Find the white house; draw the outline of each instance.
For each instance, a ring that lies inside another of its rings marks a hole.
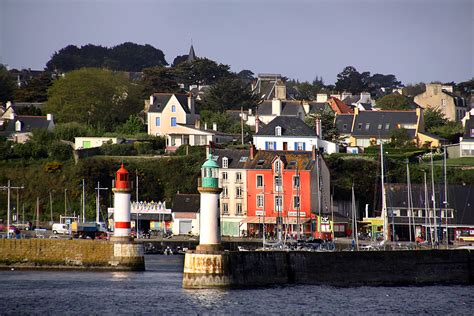
[[[75,137],[75,149],[83,149],[100,147],[101,146],[108,143],[111,144],[120,144],[124,142],[125,140],[121,138],[113,137]]]
[[[177,193],[173,199],[172,214],[172,221],[173,219],[172,231],[173,235],[186,235],[191,234],[197,236],[199,235],[200,205],[200,194],[183,194]]]
[[[315,146],[322,151],[330,154],[337,153],[339,149],[337,144],[322,139],[317,135],[319,134],[300,119],[296,117],[278,116],[267,125],[258,129],[253,137],[253,145],[259,150],[274,150],[297,151],[310,151],[313,146]],[[320,123],[317,127],[320,135],[321,132],[321,128]]]

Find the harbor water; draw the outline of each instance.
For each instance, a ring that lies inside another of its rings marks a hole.
[[[443,314],[472,315],[474,308],[474,286],[374,287],[354,287],[342,288],[323,286],[298,285],[238,290],[186,290],[181,287],[184,256],[151,255],[146,257],[147,272],[33,271],[7,270],[0,271],[0,315],[41,314],[45,315],[84,314],[161,314],[183,315],[204,314],[325,314],[363,314],[367,315],[380,314]]]

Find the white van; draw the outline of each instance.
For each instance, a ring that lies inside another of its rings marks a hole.
[[[54,223],[52,226],[52,230],[53,234],[69,234],[69,229],[67,225],[65,224],[58,223]]]

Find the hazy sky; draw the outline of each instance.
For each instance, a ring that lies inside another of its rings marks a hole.
[[[424,81],[461,81],[474,77],[474,0],[298,0],[274,1],[256,0],[232,1],[154,0],[0,0],[0,62],[12,68],[42,69],[53,53],[69,44],[84,45],[88,43],[112,46],[127,41],[143,44],[147,43],[162,50],[169,64],[178,55],[187,54],[192,39],[197,55],[231,65],[233,71],[249,69],[256,73],[280,73],[288,77],[303,80],[312,80],[316,75],[323,76],[325,83],[333,83],[338,73],[347,65],[353,65],[361,72],[394,74],[405,83]]]

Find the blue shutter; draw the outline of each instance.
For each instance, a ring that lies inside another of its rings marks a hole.
[[[294,145],[294,151],[297,151],[298,149],[298,142],[295,142]]]
[[[268,144],[269,146],[268,142],[265,142],[265,150],[268,150]]]
[[[305,146],[305,142],[303,142],[303,151],[307,150],[306,149]]]

